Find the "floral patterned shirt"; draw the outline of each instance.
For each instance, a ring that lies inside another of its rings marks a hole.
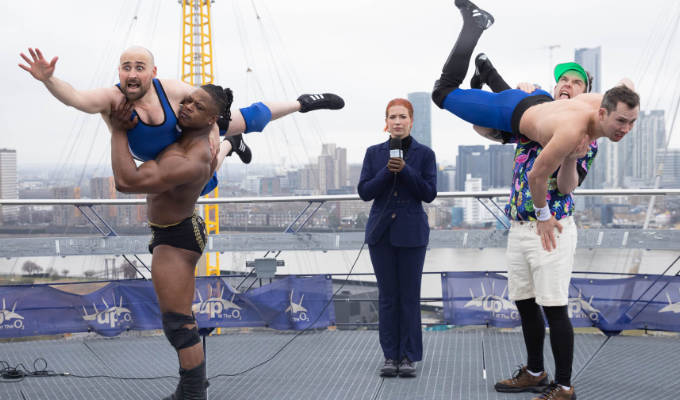
[[[509,202],[505,208],[505,213],[511,220],[532,221],[536,220],[533,203],[528,182],[528,173],[532,168],[534,163],[542,148],[538,143],[531,141],[525,137],[520,135],[517,144],[514,162],[512,186]],[[548,190],[546,199],[553,215],[558,220],[572,215],[574,207],[574,200],[571,193],[566,194],[560,193],[557,187],[557,170],[550,178],[548,182]],[[580,176],[585,176],[591,166],[598,149],[597,142],[593,141],[587,154],[576,162]]]

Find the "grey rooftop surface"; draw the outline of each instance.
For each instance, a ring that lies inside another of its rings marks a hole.
[[[509,377],[518,364],[525,362],[525,352],[521,333],[482,328],[466,328],[423,332],[424,360],[417,364],[417,378],[380,378],[377,372],[383,360],[378,341],[378,332],[369,330],[306,332],[295,339],[272,360],[259,368],[238,376],[214,377],[219,374],[234,374],[267,359],[294,337],[295,333],[270,331],[237,332],[207,337],[209,388],[209,399],[296,399],[364,399],[368,400],[423,399],[532,399],[532,393],[506,394],[494,392],[493,383]],[[124,380],[115,378],[27,377],[21,381],[3,381],[0,385],[0,399],[159,399],[174,391],[178,367],[176,355],[163,336],[124,337],[12,342],[0,343],[0,358],[13,366],[21,363],[31,370],[35,359],[42,357],[47,361],[47,370],[83,375],[105,375],[140,378],[162,376],[172,377],[148,380]],[[574,383],[579,400],[630,399],[680,399],[680,337],[625,336],[613,337],[600,349],[607,337],[595,334],[577,334],[575,338]],[[545,359],[549,374],[553,376],[554,364],[546,334]],[[486,364],[487,380],[482,377],[482,347]],[[586,362],[597,352],[594,358],[586,367]]]

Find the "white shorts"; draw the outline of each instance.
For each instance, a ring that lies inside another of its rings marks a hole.
[[[536,221],[525,222],[513,221],[509,233],[506,255],[508,266],[508,287],[509,299],[513,301],[535,298],[538,305],[546,306],[568,306],[568,293],[573,265],[577,239],[577,231],[573,218],[569,216],[559,220],[563,228],[562,233],[555,230],[557,248],[549,252],[543,249],[540,238],[537,233]]]

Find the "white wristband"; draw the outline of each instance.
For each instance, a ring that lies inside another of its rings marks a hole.
[[[535,211],[536,216],[539,221],[545,221],[549,220],[552,216],[551,211],[549,205],[547,205],[541,208],[536,208]]]

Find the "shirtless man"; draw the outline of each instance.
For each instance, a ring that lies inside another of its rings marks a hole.
[[[619,141],[631,130],[639,112],[639,97],[632,89],[632,83],[628,80],[622,80],[623,85],[612,88],[604,94],[584,94],[569,100],[553,100],[549,93],[539,89],[529,93],[519,90],[507,90],[500,93],[491,93],[476,89],[459,89],[466,74],[473,50],[483,31],[493,24],[493,16],[467,0],[456,0],[455,3],[463,17],[463,28],[443,68],[440,79],[435,82],[432,97],[436,104],[475,125],[523,135],[540,144],[543,150],[536,160],[529,176],[530,192],[538,221],[537,231],[546,249],[551,247],[548,243],[554,243],[554,229],[558,229],[559,224],[551,213],[546,201],[548,180],[568,155],[573,153],[579,148],[601,137],[606,137],[613,141]]]
[[[497,131],[491,135],[481,134],[493,140],[516,143],[511,194],[505,210],[507,216],[511,221],[506,255],[508,276],[508,298],[515,302],[520,317],[527,358],[526,365],[519,367],[511,377],[497,382],[494,387],[497,392],[543,392],[533,399],[576,400],[576,393],[571,381],[574,347],[574,335],[568,312],[569,288],[577,239],[577,230],[572,215],[575,209],[574,199],[571,193],[585,178],[597,153],[597,142],[588,143],[576,152],[567,156],[558,169],[550,178],[548,204],[560,227],[553,249],[547,253],[535,232],[536,218],[531,199],[528,195],[528,176],[542,149],[541,145],[520,135]],[[589,75],[578,63],[563,63],[557,65],[554,72],[556,83],[553,93],[555,98],[573,98],[589,90]],[[476,71],[470,86],[480,87],[485,83],[495,92],[511,89],[485,56],[475,59]],[[550,381],[544,366],[545,318],[550,328],[550,347],[555,361],[554,380]],[[517,86],[531,93],[535,88],[533,84],[523,83]]]
[[[230,90],[213,85],[205,85],[200,88],[195,88],[181,103],[178,110],[178,122],[183,131],[177,141],[171,144],[154,160],[147,161],[137,166],[130,152],[127,132],[139,122],[139,116],[131,120],[132,103],[125,103],[111,109],[108,120],[112,132],[111,143],[112,164],[116,189],[126,193],[147,193],[147,211],[152,234],[149,249],[152,254],[152,279],[159,303],[165,335],[178,354],[180,365],[180,380],[175,393],[165,399],[207,399],[207,387],[205,361],[197,326],[191,310],[195,287],[194,268],[202,253],[205,245],[205,226],[202,219],[194,213],[196,202],[205,184],[210,180],[217,162],[210,148],[210,133],[222,110],[229,107],[231,100]]]
[[[177,140],[180,134],[176,128],[179,105],[183,98],[193,91],[194,87],[181,81],[170,79],[156,79],[157,70],[152,53],[148,49],[138,46],[132,46],[121,54],[118,70],[120,83],[114,86],[89,90],[76,90],[70,84],[55,77],[54,72],[58,56],[48,62],[40,50],[29,48],[30,58],[21,52],[21,56],[28,65],[18,64],[21,68],[27,71],[36,79],[42,82],[50,92],[62,103],[88,113],[99,113],[111,130],[110,116],[113,104],[118,104],[126,98],[131,103],[140,122],[129,132],[130,150],[136,158],[142,161],[152,160],[166,147]],[[331,94],[302,95],[296,101],[257,103],[233,113],[230,118],[228,110],[221,110],[218,123],[227,136],[263,130],[268,122],[297,111],[304,112],[320,109],[341,109],[345,104],[339,96]],[[221,154],[230,154],[233,149],[241,156],[242,140],[230,142],[223,142]],[[220,130],[217,125],[212,127],[211,135],[213,152],[217,153]],[[215,175],[204,190],[204,195],[218,185]]]

